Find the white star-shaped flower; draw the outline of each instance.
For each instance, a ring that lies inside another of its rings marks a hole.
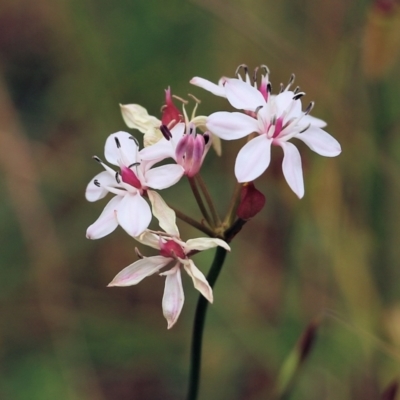
[[[179,165],[174,164],[151,168],[154,162],[141,160],[137,142],[129,133],[121,131],[108,136],[105,146],[105,158],[111,164],[119,166],[120,170],[115,171],[101,161],[98,157],[93,157],[106,169],[94,177],[88,185],[85,194],[87,200],[93,202],[103,198],[110,192],[115,195],[106,206],[100,216],[87,230],[86,236],[90,239],[97,239],[105,236],[114,231],[118,224],[130,235],[134,237],[140,235],[147,228],[150,223],[152,215],[150,207],[142,195],[151,193],[150,189],[165,189],[178,182],[185,170]]]
[[[169,330],[175,324],[181,312],[184,302],[184,295],[181,277],[182,266],[192,279],[194,286],[209,302],[213,303],[213,296],[212,289],[203,274],[189,257],[192,253],[220,246],[229,251],[230,247],[223,240],[215,238],[203,238],[191,239],[185,242],[181,240],[176,223],[176,219],[174,211],[170,209],[156,192],[149,192],[149,196],[155,217],[159,220],[160,226],[165,232],[156,232],[146,231],[136,238],[140,242],[160,251],[158,256],[144,257],[120,271],[108,286],[128,286],[135,285],[146,277],[158,272],[164,267],[172,263],[172,268],[159,274],[166,277],[164,293],[162,303],[163,314],[167,321]]]

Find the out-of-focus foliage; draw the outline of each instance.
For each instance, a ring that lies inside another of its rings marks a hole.
[[[328,131],[342,143],[343,155],[334,159],[319,157],[301,145],[307,195],[300,202],[285,184],[281,170],[282,155],[275,151],[271,166],[255,184],[267,197],[265,209],[248,223],[232,244],[232,250],[216,287],[206,326],[201,399],[276,399],[280,381],[283,399],[376,400],[400,376],[400,191],[399,184],[400,159],[398,49],[391,50],[390,64],[367,76],[379,45],[398,43],[398,8],[386,14],[367,0],[352,2],[342,0],[264,1],[260,0],[132,1],[80,0],[58,1],[3,0],[0,5],[0,156],[2,199],[0,206],[2,246],[0,257],[0,398],[9,400],[183,399],[186,387],[192,318],[198,294],[185,277],[185,307],[177,325],[169,332],[160,310],[164,279],[154,275],[133,288],[105,288],[119,270],[136,260],[135,243],[121,229],[98,241],[85,240],[85,231],[103,209],[104,201],[89,205],[84,198],[85,185],[100,169],[90,158],[94,154],[103,155],[104,142],[109,133],[126,129],[120,114],[119,103],[139,103],[158,117],[167,86],[183,98],[190,92],[201,99],[200,114],[230,109],[227,102],[187,83],[195,75],[216,81],[223,75],[232,76],[238,64],[269,65],[275,90],[295,71],[297,84],[307,92],[306,100],[317,102],[312,114],[328,121]],[[241,142],[223,142],[223,159],[210,152],[203,172],[221,211],[226,209],[234,183],[233,164]],[[170,203],[200,217],[186,181],[162,193]],[[206,273],[212,259],[212,252],[196,255],[196,264]],[[184,239],[199,233],[180,224]]]

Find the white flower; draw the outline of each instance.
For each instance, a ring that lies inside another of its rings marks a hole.
[[[341,149],[340,144],[330,135],[320,128],[326,126],[325,122],[308,115],[312,108],[312,102],[303,113],[301,99],[304,93],[297,90],[290,92],[289,87],[293,81],[293,77],[286,88],[277,95],[270,95],[271,85],[267,84],[267,96],[248,83],[239,79],[226,79],[224,85],[225,95],[232,106],[238,109],[245,110],[246,114],[235,112],[217,112],[209,116],[207,122],[207,128],[216,135],[225,140],[232,140],[244,137],[254,132],[258,134],[255,138],[251,139],[238,153],[235,166],[235,174],[239,182],[249,182],[260,176],[269,167],[271,145],[281,146],[284,152],[283,171],[287,183],[300,199],[304,194],[304,186],[300,154],[296,147],[287,141],[293,138],[300,139],[318,154],[329,157],[339,156]]]
[[[134,237],[140,235],[149,225],[152,215],[149,205],[142,196],[150,193],[149,188],[158,189],[164,189],[170,187],[180,179],[184,172],[183,168],[178,165],[166,165],[155,168],[151,168],[154,163],[140,160],[137,141],[128,132],[117,132],[107,138],[105,146],[105,158],[111,164],[119,166],[120,171],[115,171],[101,161],[98,157],[93,157],[106,169],[94,177],[87,187],[85,195],[87,200],[93,202],[103,198],[109,191],[115,195],[106,206],[100,216],[87,230],[86,236],[90,239],[97,239],[105,236],[115,230],[118,224],[129,234]]]
[[[185,175],[192,177],[198,173],[202,165],[204,159],[211,145],[212,140],[211,135],[207,132],[204,134],[197,134],[195,124],[191,122],[186,125],[185,123],[179,123],[170,130],[165,124],[160,127],[164,137],[155,144],[144,149],[140,153],[142,159],[152,161],[158,162],[167,158],[171,158],[184,168]]]
[[[163,314],[167,321],[169,330],[175,324],[181,312],[184,301],[184,295],[181,277],[181,268],[183,267],[192,279],[194,286],[209,302],[213,303],[213,295],[212,290],[203,273],[198,269],[190,258],[191,252],[196,252],[220,246],[229,251],[230,247],[223,240],[214,238],[205,238],[191,239],[184,243],[180,238],[174,211],[170,209],[156,192],[149,192],[149,197],[152,204],[154,215],[159,221],[165,233],[160,232],[154,233],[147,230],[137,238],[139,242],[159,250],[159,255],[150,257],[144,257],[119,272],[108,286],[129,286],[137,284],[146,277],[158,272],[169,264],[174,263],[172,268],[159,274],[166,277],[164,293],[162,303]]]

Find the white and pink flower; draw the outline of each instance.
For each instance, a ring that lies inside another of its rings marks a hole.
[[[181,272],[182,266],[192,279],[194,286],[209,302],[213,303],[213,292],[204,275],[189,257],[192,253],[220,246],[229,251],[230,247],[223,240],[215,238],[203,238],[191,239],[185,242],[181,240],[176,223],[176,219],[174,211],[170,209],[156,192],[149,192],[149,198],[152,204],[154,216],[159,220],[160,226],[166,232],[153,232],[147,230],[135,239],[144,244],[160,251],[158,256],[144,257],[120,271],[108,286],[127,286],[136,285],[145,278],[158,272],[170,264],[174,264],[170,269],[159,274],[166,277],[164,293],[162,303],[163,314],[167,321],[169,330],[175,324],[181,312],[184,302],[184,293],[182,285]]]
[[[280,146],[284,151],[283,166],[283,172],[288,184],[298,197],[302,198],[304,194],[304,186],[300,153],[294,145],[288,141],[293,138],[300,139],[315,152],[323,156],[332,157],[339,155],[341,151],[340,143],[321,128],[326,126],[326,122],[308,115],[313,106],[313,102],[302,112],[301,97],[305,94],[297,88],[293,91],[289,90],[295,76],[290,79],[288,86],[277,95],[271,95],[271,87],[266,73],[258,89],[255,83],[251,84],[248,74],[246,80],[224,78],[223,89],[223,94],[219,93],[214,84],[206,83],[194,77],[191,82],[196,84],[219,95],[225,96],[233,107],[245,111],[245,113],[233,112],[216,112],[208,117],[206,126],[209,130],[222,139],[231,140],[242,138],[252,133],[257,134],[238,153],[235,166],[235,175],[239,182],[250,182],[257,178],[266,170],[270,163],[271,145]]]
[[[179,165],[173,164],[152,168],[154,162],[142,160],[138,148],[138,143],[129,133],[121,131],[110,135],[107,139],[105,146],[105,158],[109,163],[119,167],[119,171],[114,170],[101,161],[98,157],[93,157],[106,169],[94,177],[88,185],[85,194],[87,200],[93,202],[104,198],[109,192],[115,195],[106,206],[100,216],[87,230],[86,236],[90,239],[97,239],[105,236],[114,231],[119,224],[129,235],[134,237],[140,235],[149,226],[152,216],[150,207],[143,196],[150,193],[150,189],[165,189],[178,182],[185,170]]]

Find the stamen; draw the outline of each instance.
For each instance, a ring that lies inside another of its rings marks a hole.
[[[267,86],[267,90],[268,94],[271,94],[272,92],[272,86],[270,82],[268,82]]]
[[[235,73],[236,76],[239,76],[239,72],[242,68],[245,72],[245,75],[248,75],[248,66],[246,64],[242,64],[238,66]]]
[[[121,148],[121,145],[119,139],[116,137],[114,137],[117,148]]]
[[[200,100],[193,95],[189,93],[188,96],[192,98],[197,104],[200,104],[201,102],[201,100]]]
[[[280,89],[279,93],[281,93],[285,90],[284,89],[283,83],[280,83]]]
[[[311,124],[312,123],[308,124],[305,128],[298,132],[301,133],[302,133],[309,129],[311,125]]]
[[[135,252],[139,259],[143,259],[144,257],[140,252],[138,248],[135,247]]]
[[[98,187],[101,187],[100,183],[96,178],[94,181],[94,185]]]
[[[295,74],[292,74],[287,85],[285,90],[288,90],[290,87],[294,82],[295,78]]]
[[[265,106],[261,105],[257,107],[255,111],[255,115],[257,115],[260,109],[264,107]]]
[[[140,162],[136,162],[131,164],[127,167],[129,168],[140,165]]]
[[[131,136],[129,136],[129,139],[133,140],[136,144],[139,148],[139,143],[137,139],[135,137]]]
[[[97,156],[92,156],[93,159],[100,164],[103,164],[102,160]]]
[[[116,181],[119,185],[121,182],[119,178],[119,172],[117,171],[115,175],[115,176]]]
[[[188,101],[176,95],[172,95],[172,97],[180,101],[184,104],[188,104]]]
[[[298,92],[293,98],[293,100],[297,100],[304,96],[306,93],[304,92]]]
[[[266,65],[262,64],[261,66],[260,64],[260,68],[264,70],[265,73],[269,75],[270,74],[270,70],[269,69]]]
[[[311,102],[310,103],[304,112],[304,115],[308,115],[311,111],[313,108],[315,103],[313,101]]]
[[[297,86],[294,90],[293,92],[296,94],[300,89],[300,86]]]
[[[166,125],[161,125],[160,128],[160,130],[163,135],[165,139],[169,141],[172,137],[172,135],[170,131]]]
[[[207,132],[206,131],[203,135],[204,141],[206,145],[207,145],[210,139],[210,134]]]

